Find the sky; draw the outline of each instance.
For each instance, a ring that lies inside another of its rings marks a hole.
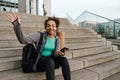
[[[66,14],[70,15],[74,20],[76,18],[85,11],[88,11],[94,13],[98,15],[100,15],[107,18],[113,19],[120,18],[120,0],[50,0],[52,1],[51,5],[52,3],[52,16],[62,17],[65,18],[67,17]]]

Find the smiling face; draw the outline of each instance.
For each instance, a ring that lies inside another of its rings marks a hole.
[[[57,29],[55,21],[51,20],[50,19],[47,23],[46,27],[46,31],[50,34],[48,35],[54,35],[55,34]]]

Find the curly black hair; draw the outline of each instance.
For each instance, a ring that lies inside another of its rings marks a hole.
[[[55,17],[48,17],[47,21],[46,19],[44,23],[45,28],[45,30],[47,26],[47,22],[51,20],[55,22],[56,24],[56,26],[57,30],[58,30],[60,23],[59,19],[54,16]]]

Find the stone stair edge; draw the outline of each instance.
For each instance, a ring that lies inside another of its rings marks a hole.
[[[85,69],[87,69],[91,71],[92,71],[91,69],[87,68]],[[101,64],[102,64],[102,63],[101,62]],[[94,72],[95,71],[93,71],[93,72]],[[97,72],[96,71],[96,73],[97,73]]]
[[[104,52],[100,54],[89,55],[84,57],[83,57],[78,58],[80,57],[74,59],[82,61],[84,62],[84,67],[88,67],[99,64],[109,61],[114,60],[120,58],[120,53],[113,51],[109,52]]]
[[[110,61],[96,65],[86,68],[97,73],[100,75],[100,80],[101,80],[114,74],[120,71],[120,59],[117,59]],[[104,67],[103,68],[103,66],[104,66]]]
[[[69,48],[71,49],[69,50],[80,49],[88,48],[95,47],[106,46],[105,42],[104,41],[100,41],[94,42],[95,41],[91,42],[86,42],[72,43],[66,43],[65,46]],[[27,44],[20,44],[19,41],[15,40],[17,41],[0,41],[1,46],[0,47],[1,48],[8,48],[21,47],[25,46]],[[3,47],[3,45],[4,45],[4,46]],[[79,45],[80,45],[80,46],[79,47]],[[90,46],[87,46],[88,45]]]
[[[1,67],[0,65],[0,71],[13,70],[11,69],[21,68],[21,61],[22,57],[20,56],[15,56],[15,57],[1,58],[0,59],[0,63]],[[75,70],[84,68],[83,67],[83,62],[81,61],[76,60],[71,58],[72,59],[68,59],[68,60],[70,64],[70,66],[72,71]],[[7,66],[5,67],[2,66]],[[77,66],[77,64],[78,64],[78,65]]]
[[[105,47],[101,46],[103,47],[99,47],[95,48],[95,47],[85,49],[71,50],[67,51],[65,56],[68,58],[72,58],[86,56],[95,54],[99,54],[101,51],[98,50],[102,50],[102,52],[105,52],[112,51],[112,46],[103,46]],[[14,56],[18,56],[22,55],[22,49],[24,48],[20,47],[18,48],[6,48],[0,49],[0,57],[7,57]],[[106,48],[105,49],[105,50],[102,49]],[[96,50],[98,51],[95,51]],[[89,53],[88,54],[88,52],[89,52]],[[5,53],[6,53],[6,54],[5,55]]]

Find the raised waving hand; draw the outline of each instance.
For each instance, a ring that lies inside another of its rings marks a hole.
[[[20,25],[20,18],[18,14],[14,13],[8,13],[7,15],[8,21],[12,22],[11,23],[15,21],[15,20],[19,20],[18,21]]]

